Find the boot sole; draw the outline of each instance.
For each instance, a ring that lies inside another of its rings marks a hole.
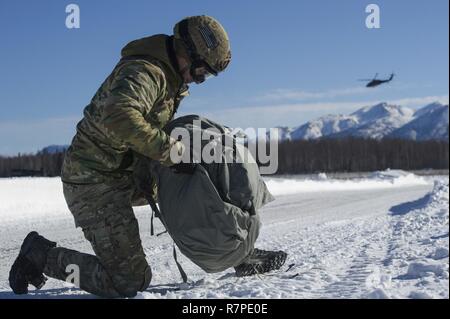
[[[245,269],[239,270],[236,271],[236,275],[237,277],[241,277],[252,276],[258,274],[262,274],[270,272],[276,270],[280,269],[285,263],[287,258],[287,253],[283,253],[277,256],[276,255],[275,260],[274,260],[268,263],[254,264],[256,265],[248,264],[246,265]]]

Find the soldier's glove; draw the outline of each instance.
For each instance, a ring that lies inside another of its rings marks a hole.
[[[182,159],[183,154],[185,151],[185,147],[183,143],[170,137],[170,146],[162,155],[162,160],[159,161],[165,166],[171,166],[175,164],[175,163],[179,163]]]
[[[196,163],[185,163],[181,162],[179,163],[174,165],[170,167],[176,174],[185,174],[192,175],[194,172],[197,165]]]

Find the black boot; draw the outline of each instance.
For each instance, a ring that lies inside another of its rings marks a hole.
[[[287,257],[287,253],[280,251],[266,251],[255,248],[247,260],[243,263],[235,267],[236,276],[240,277],[247,276],[264,273],[281,268],[285,262]]]
[[[11,289],[17,294],[24,294],[28,293],[28,284],[32,284],[36,289],[40,289],[45,283],[47,279],[43,274],[48,252],[51,248],[56,247],[56,243],[48,240],[38,234],[37,232],[33,231],[28,234],[24,240],[20,250],[19,255],[12,266],[9,275],[9,281]]]

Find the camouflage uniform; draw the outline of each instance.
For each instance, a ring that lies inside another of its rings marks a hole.
[[[119,177],[129,174],[133,166],[129,166],[130,152],[135,152],[170,165],[169,149],[175,141],[165,134],[161,129],[173,116],[182,98],[188,94],[182,78],[175,70],[169,57],[167,47],[171,41],[171,37],[159,35],[134,41],[128,44],[122,51],[122,59],[94,96],[91,102],[84,110],[84,118],[77,124],[77,133],[73,140],[65,158],[62,173],[62,181],[68,183],[86,184],[101,183],[112,177]]]
[[[148,287],[151,279],[151,271],[142,248],[137,221],[133,213],[132,205],[144,204],[143,197],[133,181],[133,171],[138,156],[143,156],[158,160],[166,165],[172,165],[169,154],[170,148],[176,141],[160,130],[173,116],[181,100],[187,93],[187,87],[175,67],[172,37],[158,35],[130,42],[122,51],[122,59],[98,90],[91,102],[84,110],[84,118],[77,124],[77,132],[65,157],[62,170],[62,176],[64,195],[69,208],[74,217],[76,226],[82,228],[85,236],[91,243],[96,256],[86,254],[60,247],[51,249],[48,255],[45,272],[48,276],[63,280],[67,278],[66,267],[70,264],[78,265],[80,270],[80,285],[82,289],[97,295],[107,297],[132,296]],[[148,186],[155,193],[154,183]]]

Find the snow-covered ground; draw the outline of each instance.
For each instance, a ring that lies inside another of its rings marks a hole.
[[[183,256],[178,257],[190,279],[189,284],[180,284],[181,279],[172,257],[172,242],[168,235],[150,237],[150,210],[146,207],[135,208],[148,261],[152,267],[153,275],[151,286],[136,298],[400,298],[449,298],[449,176],[420,177],[400,171],[387,171],[372,174],[366,178],[343,180],[332,180],[323,173],[314,178],[267,178],[267,185],[277,199],[261,211],[263,227],[256,246],[265,249],[282,249],[290,254],[283,269],[266,275],[242,278],[235,277],[232,270],[217,274],[206,274]],[[94,298],[68,284],[50,279],[41,291],[32,290],[28,296],[16,296],[10,291],[7,280],[9,269],[17,254],[23,239],[30,230],[36,230],[62,246],[92,253],[91,248],[79,229],[75,229],[72,218],[63,197],[59,178],[16,178],[12,179],[0,179],[0,298]],[[164,230],[160,223],[156,222],[156,232]]]

